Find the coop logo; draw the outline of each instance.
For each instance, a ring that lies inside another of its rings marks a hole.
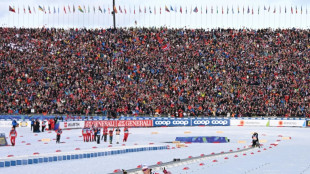
[[[155,121],[155,125],[158,126],[167,126],[171,124],[171,121]]]
[[[229,120],[197,120],[193,121],[193,126],[198,125],[213,126],[228,126],[229,124]]]
[[[208,120],[195,120],[193,123],[196,125],[209,125],[210,123],[210,121]]]
[[[184,126],[189,125],[189,121],[181,121],[177,120],[179,121],[173,121],[172,124],[175,125],[183,125]]]

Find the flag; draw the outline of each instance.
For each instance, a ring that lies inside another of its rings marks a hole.
[[[218,13],[218,5],[217,7],[217,15]]]
[[[268,10],[267,9],[264,4],[264,10]]]
[[[238,15],[240,12],[239,6],[238,5]]]
[[[182,15],[182,7],[180,5],[180,12]]]
[[[99,10],[102,14],[102,10],[100,6],[99,5]]]
[[[253,7],[252,6],[252,16],[254,13]]]
[[[234,9],[232,5],[232,14],[234,14]]]
[[[104,13],[106,13],[106,9],[104,7]]]
[[[134,7],[134,15],[135,13],[135,5]]]
[[[108,14],[110,14],[110,8],[108,6]]]
[[[165,6],[165,10],[166,12],[170,12],[167,6]]]
[[[297,5],[296,8],[296,15],[298,13],[297,9]]]
[[[213,6],[211,6],[211,14],[213,14]]]
[[[9,11],[15,13],[15,8],[12,8],[10,5],[9,7]]]
[[[36,11],[34,5],[33,7],[33,11],[36,15]]]
[[[66,15],[66,10],[64,5],[64,12]]]
[[[154,13],[156,16],[156,7],[154,5]]]
[[[243,5],[243,15],[245,11],[244,6]]]
[[[174,11],[171,5],[170,7],[170,11]]]
[[[60,8],[58,6],[58,15],[60,12]]]
[[[229,12],[229,7],[227,5],[227,15]]]
[[[31,10],[29,4],[28,7],[29,14],[31,14]]]
[[[117,10],[115,5],[113,8],[114,13],[117,14]]]
[[[88,4],[88,13],[90,13],[90,8]]]
[[[18,8],[18,15],[19,13],[19,6]]]
[[[73,13],[75,13],[75,6],[73,4]]]
[[[93,6],[93,11],[95,14],[95,6]]]
[[[202,5],[201,7],[201,15],[203,11],[202,9]]]
[[[25,6],[23,6],[24,13],[26,13]],[[297,7],[296,8],[297,10]]]
[[[78,6],[78,10],[83,13],[84,13],[83,8],[82,10],[81,6]]]
[[[171,50],[170,49],[170,44],[168,43],[166,44],[161,47],[163,51]]]
[[[249,15],[250,12],[249,5],[248,8],[247,12]]]
[[[87,11],[85,5],[83,7],[85,13],[87,13]]]
[[[139,13],[143,12],[142,11],[140,5],[139,8]]]
[[[222,14],[224,14],[224,10],[222,5]]]
[[[285,14],[287,12],[286,7],[285,5]]]
[[[302,13],[302,5],[301,7],[301,15]]]
[[[151,14],[152,13],[151,8],[149,5],[149,13]]]
[[[69,5],[68,4],[68,10],[70,14],[71,12],[71,10]]]
[[[175,12],[177,12],[177,7],[175,5],[175,9],[174,7]]]
[[[56,13],[56,9],[54,5],[54,15]]]
[[[276,7],[274,7],[274,9],[273,13],[276,13]]]
[[[50,15],[51,13],[50,6],[48,6],[48,9]]]
[[[206,15],[208,13],[208,9],[206,5]]]
[[[161,6],[160,8],[160,15],[161,13]]]
[[[258,7],[258,15],[260,11],[260,7]]]
[[[280,5],[279,12],[281,15],[281,7]]]
[[[144,13],[146,13],[146,7],[144,7]]]
[[[195,7],[193,12],[197,13],[198,11],[197,5],[196,7]]]
[[[186,15],[187,13],[187,5],[186,7]]]
[[[120,6],[119,5],[119,9],[120,13],[124,13],[123,12]]]

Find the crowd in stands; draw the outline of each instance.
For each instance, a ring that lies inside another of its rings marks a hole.
[[[297,116],[310,117],[310,41],[309,30],[290,29],[284,30],[242,30],[220,29],[207,31],[201,30],[156,28],[106,29],[89,30],[85,29],[32,29],[0,28],[0,113],[13,114],[81,114],[86,115],[95,114],[115,116],[122,115],[168,115],[177,117],[190,116],[212,116],[225,115],[237,117],[244,116],[279,116],[292,117]]]

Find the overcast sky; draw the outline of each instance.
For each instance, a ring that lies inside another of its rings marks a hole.
[[[121,6],[123,13],[116,14],[117,27],[143,26],[148,27],[156,27],[165,26],[173,28],[215,28],[219,27],[224,28],[275,28],[310,28],[310,0],[198,0],[194,1],[184,0],[116,0],[116,6],[118,11]],[[112,0],[39,0],[0,0],[0,26],[21,27],[58,27],[65,28],[76,27],[99,28],[107,28],[113,26],[112,14],[108,14],[108,7],[112,12]],[[90,7],[90,13],[82,13],[78,11],[79,4],[84,11],[84,5],[87,12]],[[165,5],[169,8],[177,9],[177,12],[171,12],[169,13],[165,11]],[[47,14],[38,10],[38,6],[45,7]],[[9,6],[15,7],[16,13],[9,12]],[[198,13],[192,12],[196,6],[198,9]],[[31,8],[32,14],[28,13],[28,6]],[[99,12],[99,6],[103,11],[106,10],[106,13]],[[75,13],[72,13],[73,4],[75,7]],[[294,14],[291,14],[291,7],[293,7]],[[51,10],[51,14],[48,13],[48,6]],[[139,7],[140,7],[143,13],[139,13]],[[57,12],[54,15],[54,6]],[[70,8],[71,13],[69,13],[68,4]],[[66,9],[66,15],[64,12],[64,6]],[[179,12],[182,6],[182,14]],[[246,13],[249,7],[250,13]],[[92,8],[95,7],[95,14]],[[213,7],[213,14],[210,12]],[[246,10],[243,15],[243,8]],[[144,8],[146,8],[146,13],[144,13]],[[240,12],[238,15],[238,6]],[[24,14],[24,6],[26,10]],[[267,10],[263,10],[265,6]],[[269,6],[271,10],[268,12]],[[276,9],[276,13],[272,12]],[[287,11],[285,14],[285,7]],[[125,8],[127,12],[125,15]],[[136,13],[134,15],[134,8]],[[154,10],[156,8],[156,15]],[[222,8],[224,12],[222,15]],[[252,8],[254,13],[252,15]],[[258,8],[260,12],[258,15]],[[233,8],[234,14],[232,12]]]

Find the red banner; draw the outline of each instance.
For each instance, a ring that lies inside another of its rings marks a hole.
[[[105,127],[103,126],[112,127],[126,127],[124,126],[131,127],[153,127],[153,120],[100,120],[96,121],[85,121],[85,127],[91,127],[93,125],[97,127]]]

